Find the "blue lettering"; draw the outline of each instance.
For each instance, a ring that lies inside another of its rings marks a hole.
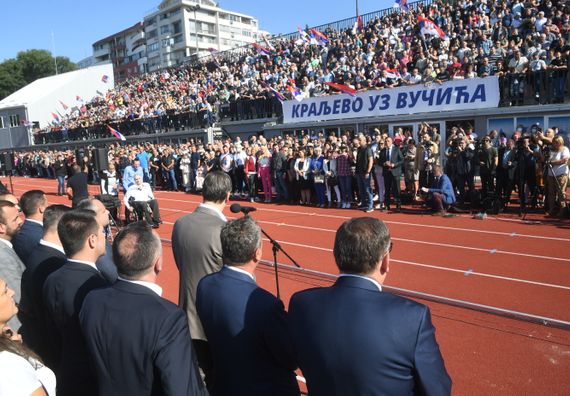
[[[301,106],[297,104],[292,106],[292,118],[298,118],[300,117],[298,112],[300,107]]]
[[[445,99],[445,104],[449,104],[451,99],[451,95],[453,90],[454,89],[450,87],[450,88],[443,89],[439,88],[437,92],[436,103],[437,106],[441,105],[444,101]]]
[[[370,106],[368,109],[368,111],[370,111],[374,110],[377,104],[380,99],[380,95],[376,95],[374,96],[370,96],[369,98],[370,102]]]
[[[359,97],[352,102],[352,111],[356,113],[361,111],[363,107],[363,99]]]
[[[351,100],[349,99],[343,99],[342,102],[342,107],[341,111],[343,114],[346,113],[350,112],[351,102]]]
[[[465,86],[459,86],[455,88],[457,94],[456,101],[457,104],[461,103],[461,99],[464,98],[463,103],[468,103],[469,101],[469,94],[467,91],[467,87]]]
[[[316,103],[312,103],[311,102],[310,107],[308,114],[309,118],[311,116],[315,116],[317,111],[317,107]]]
[[[329,102],[321,102],[319,112],[318,111],[317,115],[326,115],[330,114],[332,109],[331,108],[328,103]]]
[[[414,91],[410,91],[409,93],[411,101],[410,106],[411,108],[415,107],[422,93],[422,91],[416,91],[414,94]]]
[[[479,84],[476,88],[474,93],[471,99],[470,103],[472,103],[477,100],[479,100],[482,102],[486,102],[486,96],[485,85],[483,84]]]
[[[396,108],[398,108],[399,109],[407,106],[407,94],[403,92],[401,93],[399,93],[397,99],[397,103]]]
[[[336,99],[333,101],[333,105],[332,114],[339,114],[340,109],[341,101],[340,99]]]
[[[382,94],[384,95],[381,95],[382,102],[379,108],[379,110],[387,110],[390,106],[390,95],[386,94]]]
[[[307,104],[301,104],[301,109],[300,116],[303,117],[307,111],[309,107]]]
[[[427,103],[431,106],[433,103],[434,96],[435,94],[435,90],[433,89],[429,89],[431,90],[423,90],[422,93],[422,100],[425,102],[429,102]],[[428,95],[429,93],[429,97]]]

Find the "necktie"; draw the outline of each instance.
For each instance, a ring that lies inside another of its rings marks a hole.
[[[390,163],[391,157],[391,152],[390,148],[386,148],[387,152],[387,159]]]

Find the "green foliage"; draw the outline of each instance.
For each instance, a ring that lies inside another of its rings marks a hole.
[[[54,59],[50,51],[42,50],[32,49],[26,51],[18,52],[16,59],[8,59],[0,64],[0,100],[37,79],[53,75],[55,74],[55,66]],[[56,58],[58,74],[68,72],[76,69],[76,65],[66,57],[59,56]]]

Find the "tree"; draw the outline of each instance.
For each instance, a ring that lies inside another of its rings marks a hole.
[[[8,59],[0,64],[0,100],[6,97],[17,90],[26,85],[26,83],[22,75],[21,67],[18,61],[14,59]]]
[[[55,74],[55,66],[54,59],[50,51],[44,50],[31,49],[24,51],[18,53],[16,59],[10,59],[0,63],[0,99],[5,97],[26,85],[40,78],[51,76]],[[56,58],[57,64],[58,74],[76,70],[76,65],[66,57],[59,56]]]

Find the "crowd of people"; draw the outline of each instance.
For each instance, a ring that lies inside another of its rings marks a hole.
[[[178,306],[163,298],[157,279],[163,268],[163,246],[157,233],[144,221],[133,222],[117,232],[109,252],[108,213],[97,198],[85,198],[73,207],[50,203],[42,190],[28,190],[19,198],[8,192],[0,192],[0,367],[3,373],[0,395],[208,395],[300,395],[295,369],[302,368],[310,394],[362,394],[374,390],[394,394],[412,393],[450,395],[451,385],[427,306],[381,291],[390,266],[390,254],[393,245],[388,228],[382,221],[369,217],[356,218],[343,223],[336,234],[334,256],[341,274],[334,286],[303,291],[293,296],[287,313],[281,300],[256,284],[255,271],[263,256],[261,227],[248,215],[229,222],[222,213],[230,200],[232,181],[224,171],[212,171],[204,179],[202,203],[192,212],[177,220],[172,231],[172,249],[180,277]],[[103,269],[106,264],[114,269],[114,275]],[[370,320],[377,321],[379,326],[370,326]]]
[[[276,136],[270,139],[254,135],[247,140],[224,138],[208,144],[193,140],[181,145],[153,144],[149,143],[128,145],[112,144],[107,149],[108,167],[96,169],[92,150],[86,149],[74,152],[42,151],[17,153],[15,157],[15,173],[20,175],[58,178],[58,189],[62,195],[66,176],[78,162],[84,182],[100,183],[102,193],[118,197],[120,191],[125,193],[124,203],[128,207],[132,193],[142,194],[154,205],[153,189],[178,190],[199,194],[207,174],[217,170],[227,173],[232,181],[232,199],[256,202],[310,205],[348,209],[357,207],[369,212],[375,209],[400,211],[402,204],[433,203],[433,196],[441,193],[443,179],[448,179],[441,204],[433,205],[437,213],[444,215],[448,209],[480,209],[497,212],[513,204],[523,214],[529,209],[543,208],[551,216],[563,215],[566,203],[565,191],[568,180],[568,137],[556,127],[542,130],[538,124],[527,129],[520,126],[511,133],[492,131],[477,134],[472,127],[463,128],[456,126],[445,132],[446,142],[436,127],[423,122],[416,132],[400,128],[391,136],[385,131],[374,129],[365,134],[352,134],[350,130],[338,135],[310,134]],[[134,187],[136,174],[140,177],[140,186]],[[145,187],[145,193],[136,192]]]
[[[326,42],[318,38],[311,39],[306,31],[295,37],[277,37],[262,43],[263,51],[253,47],[224,53],[215,53],[198,62],[129,78],[107,92],[65,114],[60,123],[38,133],[38,142],[86,139],[108,135],[106,124],[120,125],[124,134],[152,133],[173,129],[209,126],[225,115],[234,119],[262,118],[280,114],[279,105],[273,89],[288,99],[293,99],[296,88],[306,98],[334,93],[327,81],[350,86],[358,91],[389,88],[404,85],[443,83],[450,80],[500,75],[503,104],[522,104],[526,98],[534,98],[525,104],[564,102],[570,56],[569,29],[569,10],[566,2],[558,0],[508,1],[458,1],[448,2],[437,0],[428,4],[418,3],[407,12],[389,12],[368,21],[361,29],[325,30]],[[432,19],[445,36],[421,34],[419,17]]]

